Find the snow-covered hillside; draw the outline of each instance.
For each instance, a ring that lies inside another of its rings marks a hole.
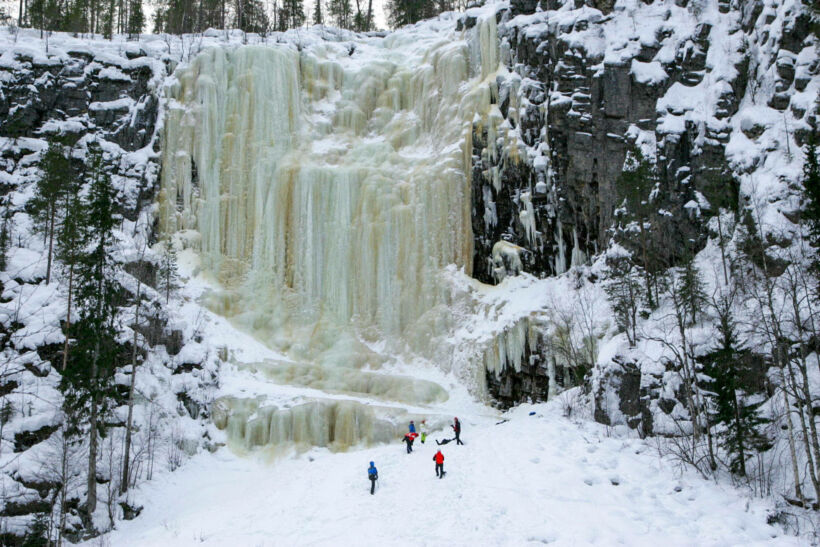
[[[272,465],[225,451],[194,457],[184,469],[144,485],[139,493],[147,506],[141,518],[124,524],[107,538],[113,546],[340,545],[659,545],[797,545],[800,541],[767,524],[767,505],[759,500],[750,501],[730,486],[710,483],[689,472],[682,473],[667,460],[659,457],[651,442],[610,436],[602,425],[564,418],[560,401],[542,405],[523,405],[503,417],[484,414],[462,414],[464,446],[449,443],[442,448],[446,477],[437,479],[432,458],[438,448],[432,440],[452,437],[450,430],[435,431],[423,446],[417,442],[411,455],[398,440],[388,445],[335,454],[317,448]],[[380,471],[376,493],[370,497],[366,470],[371,459]]]
[[[816,344],[790,341],[795,359],[813,368],[788,382],[775,354],[802,321],[772,342],[757,327],[790,301],[776,285],[768,308],[753,296],[759,287],[806,264],[800,174],[820,87],[817,45],[806,9],[795,0],[556,2],[491,2],[390,33],[359,34],[320,27],[261,36],[214,30],[195,36],[144,36],[134,42],[53,34],[44,41],[31,29],[0,33],[0,197],[7,260],[0,282],[0,542],[19,543],[38,521],[48,520],[50,537],[109,542],[113,545],[473,544],[796,544],[783,530],[812,534],[813,512],[792,507],[813,504],[811,434],[818,388]],[[118,395],[106,417],[94,484],[101,500],[91,515],[85,512],[87,441],[66,430],[61,368],[67,333],[68,269],[57,259],[50,284],[45,281],[48,245],[29,213],[48,142],[67,142],[74,166],[83,166],[90,143],[100,141],[117,192],[116,229],[118,350],[113,377]],[[762,405],[771,447],[757,458],[737,490],[723,460],[708,469],[704,445],[686,445],[701,424],[693,394],[710,396],[698,359],[714,347],[717,318],[713,303],[730,289],[743,296],[730,304],[750,353],[739,393]],[[657,257],[639,260],[636,271],[673,272],[655,287],[656,301],[634,307],[632,328],[623,328],[611,295],[611,263],[639,256],[646,239]],[[409,420],[427,419],[441,439],[454,415],[465,423],[466,446],[445,446],[447,478],[434,478],[431,442],[407,456],[400,441]],[[656,169],[646,218],[628,223],[618,178],[633,150],[641,150]],[[684,257],[694,257],[707,296],[678,322],[674,286]],[[121,481],[129,399],[135,406],[127,493]],[[364,469],[374,459],[381,472],[380,490],[371,499]],[[164,287],[162,268],[175,255],[180,287]],[[795,309],[814,317],[809,289],[800,288]],[[757,254],[747,251],[751,235],[763,241]],[[499,410],[531,400],[550,403]]]

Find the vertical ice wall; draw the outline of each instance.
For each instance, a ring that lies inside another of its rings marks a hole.
[[[488,18],[469,33],[431,33],[419,28],[353,44],[315,43],[299,51],[289,44],[208,50],[178,74],[166,122],[161,205],[165,231],[192,230],[199,233],[203,263],[233,295],[232,306],[253,330],[276,342],[290,343],[300,325],[315,337],[318,324],[328,331],[350,322],[377,328],[384,335],[403,335],[422,315],[447,298],[437,274],[448,263],[471,269],[472,239],[470,223],[469,180],[472,122],[488,117],[499,58],[494,16]]]

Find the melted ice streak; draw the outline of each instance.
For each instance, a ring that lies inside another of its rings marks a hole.
[[[382,39],[360,37],[349,43],[316,42],[299,51],[291,44],[209,49],[176,74],[166,119],[160,216],[166,233],[182,232],[198,244],[203,266],[223,288],[210,296],[208,305],[298,363],[261,363],[257,368],[272,382],[418,405],[438,403],[448,395],[435,383],[358,370],[363,367],[378,369],[386,359],[361,341],[385,340],[393,347],[430,355],[431,330],[446,326],[451,292],[440,273],[450,263],[471,272],[472,246],[470,198],[471,136],[473,122],[495,128],[493,100],[499,59],[495,17],[492,13],[471,30],[456,34],[452,20],[437,33],[411,27]],[[264,400],[224,398],[215,405],[215,422],[243,447],[299,442],[336,447],[383,440],[393,434],[398,412],[345,400],[312,400],[287,409],[266,405]]]

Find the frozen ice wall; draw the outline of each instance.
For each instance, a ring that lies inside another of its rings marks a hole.
[[[446,296],[437,273],[449,263],[471,270],[472,242],[468,180],[472,122],[488,114],[499,58],[493,17],[465,34],[414,28],[380,39],[363,37],[343,44],[316,41],[299,51],[291,44],[209,49],[178,73],[166,123],[162,201],[164,230],[194,230],[199,233],[203,263],[232,295],[221,311],[240,310],[237,317],[258,334],[280,346],[292,343],[299,326],[354,324],[375,327],[384,335],[400,335]]]
[[[432,417],[449,396],[437,383],[379,370],[387,357],[369,346],[382,339],[394,350],[431,354],[435,330],[447,324],[451,289],[440,274],[450,263],[471,272],[472,244],[469,176],[473,125],[494,126],[498,48],[494,14],[490,14],[469,31],[455,32],[455,20],[427,22],[381,38],[350,35],[342,42],[321,39],[318,29],[276,44],[208,49],[179,71],[170,87],[164,137],[163,186],[160,199],[162,230],[179,233],[199,250],[203,267],[213,276],[218,287],[205,303],[293,360],[246,365],[243,370],[260,381],[310,390],[310,401],[299,395],[274,398],[224,396],[212,406],[214,421],[237,449],[251,449],[262,446],[325,446],[335,449],[393,439],[406,424],[408,409],[428,408]]]

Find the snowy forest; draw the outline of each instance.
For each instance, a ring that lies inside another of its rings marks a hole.
[[[154,0],[21,0],[0,14],[0,544],[11,546],[88,545],[523,544],[809,545],[820,542],[820,172],[818,121],[820,4],[813,0],[392,0],[374,6],[373,0]],[[421,540],[406,521],[426,522]]]

